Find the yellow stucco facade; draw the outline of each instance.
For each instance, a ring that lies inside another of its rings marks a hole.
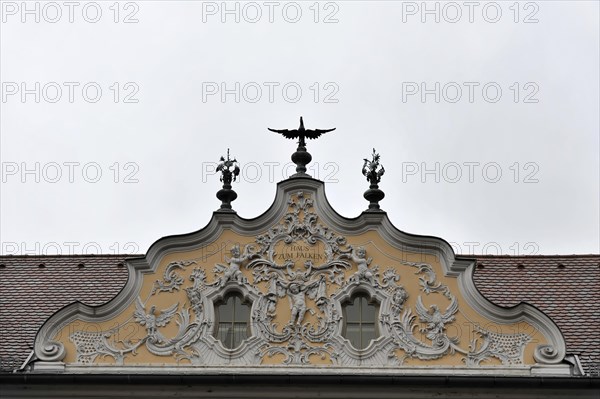
[[[260,234],[245,234],[238,228],[225,227],[210,241],[191,249],[171,250],[159,259],[153,272],[145,271],[137,292],[118,313],[101,321],[82,318],[70,320],[56,331],[51,340],[64,345],[65,355],[62,361],[68,365],[134,366],[138,365],[211,366],[213,357],[197,355],[200,350],[193,340],[204,340],[208,348],[221,345],[215,337],[216,324],[207,309],[215,303],[203,296],[202,305],[194,307],[189,293],[197,288],[198,295],[225,289],[235,292],[243,286],[254,293],[253,313],[250,322],[250,334],[264,337],[253,347],[252,366],[290,364],[291,354],[307,354],[301,365],[322,367],[346,365],[337,353],[351,343],[343,338],[343,305],[336,296],[345,289],[352,295],[363,287],[368,291],[383,291],[377,316],[379,341],[387,342],[385,358],[396,361],[381,363],[382,367],[474,367],[487,366],[522,367],[535,364],[534,353],[539,345],[549,344],[547,337],[533,324],[523,320],[503,323],[493,320],[472,307],[465,298],[457,277],[444,269],[440,254],[404,249],[373,228],[342,234],[323,222],[314,192],[306,190],[299,199],[298,193],[289,193],[285,215]],[[262,317],[273,327],[273,336],[294,328],[290,287],[295,280],[304,284],[306,309],[301,325],[316,330],[336,314],[337,322],[331,320],[329,338],[336,337],[332,350],[328,340],[303,340],[304,347],[287,348],[297,343],[289,333],[286,341],[276,342],[262,331],[255,321]],[[318,226],[321,238],[311,241],[311,231],[298,231],[287,243],[283,235],[267,234],[289,224],[290,215],[295,215],[297,224],[304,229]],[[235,256],[231,251],[235,245],[250,255],[239,263],[239,274],[225,277]],[[186,323],[197,329],[199,337],[190,338],[187,345],[177,346],[177,339],[185,336],[181,326]],[[370,275],[360,275],[355,251],[362,246]],[[269,297],[275,310],[271,318],[262,316],[258,305]],[[155,327],[161,338],[154,338],[149,325],[170,309],[175,313]],[[268,235],[271,252],[260,252],[261,244]],[[404,299],[394,306],[393,293],[403,291]],[[385,276],[398,276],[394,286],[386,285]],[[204,277],[202,288],[194,287],[200,272]],[[155,319],[141,322],[140,311]],[[295,206],[301,199],[311,200],[304,207]],[[360,363],[361,350],[351,350]],[[218,352],[228,354],[228,348],[220,347]],[[260,267],[266,268],[263,274],[255,272]],[[279,296],[271,289],[278,284]],[[266,258],[268,266],[258,264]],[[273,278],[259,281],[259,276]],[[269,351],[280,346],[283,351]],[[330,278],[332,269],[337,280]],[[333,313],[324,312],[326,305]],[[114,352],[122,351],[121,359]],[[314,223],[306,221],[313,215]],[[228,364],[220,359],[218,365]],[[321,272],[324,277],[313,277]],[[157,348],[168,348],[161,353]],[[107,344],[111,349],[102,351]]]

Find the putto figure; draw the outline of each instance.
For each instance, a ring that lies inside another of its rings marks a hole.
[[[290,308],[290,318],[289,325],[295,325],[300,326],[304,320],[305,315],[307,311],[314,315],[316,313],[306,305],[306,296],[316,301],[317,305],[326,303],[327,299],[325,278],[322,276],[318,279],[307,282],[303,281],[301,277],[288,282],[284,282],[276,277],[271,280],[267,300],[269,301],[267,313],[271,316],[275,316],[275,310],[277,302],[276,297],[282,297],[288,296]]]
[[[348,256],[353,262],[357,264],[358,270],[354,275],[357,280],[366,280],[373,284],[374,284],[374,275],[372,271],[368,267],[372,261],[371,257],[367,258],[365,248],[361,246],[354,248],[350,246],[352,248],[352,252]]]
[[[305,298],[304,287],[297,283],[291,283],[288,288],[288,292],[290,297],[291,315],[290,324],[296,324],[301,325],[302,322],[307,309]]]
[[[252,246],[247,244],[242,255],[241,253],[239,244],[235,244],[230,250],[231,258],[225,256],[224,258],[228,265],[216,264],[214,271],[217,272],[222,272],[223,274],[219,280],[217,280],[218,285],[222,286],[229,281],[236,281],[239,283],[245,283],[246,280],[240,269],[241,265],[246,261],[258,256],[255,254],[251,254]]]

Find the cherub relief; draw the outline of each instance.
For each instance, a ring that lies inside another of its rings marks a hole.
[[[230,250],[231,258],[225,256],[224,258],[228,265],[216,264],[214,271],[224,273],[218,281],[218,285],[222,286],[230,280],[240,283],[247,282],[240,269],[241,265],[246,261],[258,256],[258,255],[251,253],[252,247],[251,245],[245,246],[244,253],[241,255],[239,244],[235,244]]]
[[[305,298],[305,288],[303,285],[296,283],[291,283],[288,287],[288,294],[290,298],[291,315],[290,322],[292,324],[296,324],[301,325],[302,322],[307,309]]]
[[[353,276],[358,280],[366,280],[373,284],[374,284],[374,275],[372,271],[368,267],[372,261],[371,257],[367,258],[365,248],[361,246],[356,248],[350,247],[352,250],[351,254],[347,255],[353,262],[357,264],[358,270]]]
[[[308,310],[314,315],[314,310],[307,308],[306,299],[307,294],[311,299],[322,300],[319,296],[325,296],[326,285],[324,275],[318,280],[314,280],[310,282],[305,282],[300,279],[294,280],[287,284],[278,279],[273,281],[268,297],[274,315],[275,299],[275,295],[279,297],[283,297],[287,295],[289,299],[291,312],[289,324],[301,325],[304,319],[305,314]]]

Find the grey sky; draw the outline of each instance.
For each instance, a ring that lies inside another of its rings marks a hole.
[[[386,169],[380,188],[387,194],[381,205],[397,228],[411,233],[441,236],[462,253],[546,254],[599,253],[599,2],[477,2],[471,7],[462,2],[428,2],[428,10],[439,10],[439,15],[423,13],[421,2],[275,2],[237,3],[239,14],[222,14],[222,2],[119,2],[75,2],[71,24],[65,3],[27,2],[33,13],[24,13],[20,2],[2,2],[1,36],[1,149],[2,173],[0,238],[3,253],[62,252],[143,252],[161,236],[191,232],[204,227],[220,203],[214,196],[221,184],[211,169],[229,147],[242,166],[242,180],[233,185],[239,196],[233,205],[241,217],[254,217],[266,210],[274,198],[276,182],[282,180],[296,144],[268,132],[266,128],[296,128],[301,114],[308,128],[338,128],[307,146],[314,158],[308,172],[325,182],[329,200],[342,215],[352,218],[368,207],[362,195],[369,185],[359,170],[375,146]],[[222,86],[231,91],[222,99]]]

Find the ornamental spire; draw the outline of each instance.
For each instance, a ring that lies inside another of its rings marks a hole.
[[[306,144],[305,139],[316,139],[325,133],[335,130],[335,128],[329,129],[305,129],[303,119],[304,118],[300,117],[300,125],[298,129],[289,130],[287,129],[278,130],[269,128],[267,129],[273,132],[278,133],[289,139],[299,138],[297,150],[292,154],[291,159],[296,165],[296,173],[289,177],[310,177],[310,175],[306,174],[306,165],[312,160],[312,156],[306,151]]]
[[[372,160],[364,159],[364,162],[362,170],[363,175],[366,177],[370,184],[370,188],[364,194],[365,199],[370,202],[369,207],[367,211],[375,211],[373,212],[381,211],[379,203],[385,196],[384,192],[378,188],[378,184],[385,171],[384,167],[380,163],[380,156],[373,147]]]
[[[221,172],[220,181],[224,183],[222,189],[218,191],[216,195],[218,199],[222,201],[219,211],[234,212],[232,209],[231,202],[237,198],[237,193],[233,190],[231,185],[233,181],[235,181],[240,172],[237,160],[235,158],[230,160],[229,147],[227,150],[227,160],[222,155],[220,158],[220,162],[216,169],[217,172]]]

